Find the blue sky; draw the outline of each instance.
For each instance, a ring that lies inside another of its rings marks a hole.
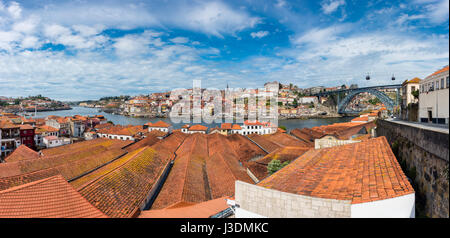
[[[103,96],[128,94],[133,95],[192,87],[192,80],[202,80],[202,87],[224,88],[228,84],[232,87],[251,88],[262,87],[265,82],[276,80],[283,83],[293,83],[301,87],[328,86],[356,83],[361,86],[392,83],[390,78],[394,73],[398,83],[408,78],[425,77],[449,62],[449,0],[374,1],[340,0],[297,1],[279,0],[202,1],[198,0],[106,1],[64,0],[18,1],[0,0],[0,96],[24,96],[41,94],[61,100],[73,100],[96,99]],[[371,74],[373,80],[365,82],[364,78],[367,73]]]

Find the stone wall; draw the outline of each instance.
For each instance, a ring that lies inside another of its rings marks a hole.
[[[272,218],[346,218],[351,216],[351,206],[350,201],[327,199],[305,196],[277,191],[239,181],[236,181],[235,194],[236,203],[240,206],[241,209],[267,217]]]
[[[413,186],[416,192],[416,217],[449,217],[449,182],[448,178],[449,158],[449,139],[448,134],[416,127],[416,126],[407,125],[392,121],[378,120],[376,132],[378,136],[385,136],[391,145],[393,151],[407,176],[413,181]]]

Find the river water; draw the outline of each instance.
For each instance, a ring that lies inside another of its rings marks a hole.
[[[174,123],[168,118],[136,118],[102,112],[99,112],[97,108],[74,107],[70,110],[69,110],[37,112],[36,118],[42,118],[51,115],[62,116],[66,116],[81,115],[85,116],[104,115],[108,121],[112,121],[114,124],[129,125],[142,125],[149,122],[155,122],[161,120],[169,123],[173,125],[174,129],[178,129],[182,127],[185,123]],[[308,119],[299,119],[279,120],[278,125],[286,127],[288,131],[297,128],[309,128],[317,126],[325,125],[342,122],[346,122],[350,121],[354,117],[344,117],[340,118],[330,118]],[[220,124],[212,123],[211,124],[199,123],[206,126],[210,128],[220,126]]]

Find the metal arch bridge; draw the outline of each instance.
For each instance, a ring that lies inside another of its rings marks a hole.
[[[393,108],[399,104],[400,97],[399,96],[399,91],[397,91],[396,102],[390,98],[383,92],[378,89],[398,89],[403,86],[400,84],[396,84],[394,85],[385,85],[368,87],[360,88],[348,89],[344,89],[332,91],[327,91],[314,94],[311,96],[316,96],[318,97],[332,95],[337,95],[338,112],[339,114],[348,113],[358,113],[351,111],[344,111],[347,106],[356,95],[367,92],[375,96],[385,105],[388,110],[393,111]],[[346,95],[343,100],[340,100],[341,93],[347,94]]]

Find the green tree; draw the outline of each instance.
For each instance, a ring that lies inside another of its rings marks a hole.
[[[293,105],[296,109],[298,106],[298,102],[296,98],[294,98]]]
[[[414,90],[416,91],[412,91],[411,93],[415,99],[418,99],[419,97],[419,90]]]
[[[269,163],[267,169],[269,175],[271,175],[284,167],[289,164],[289,161],[284,161],[286,162],[282,163],[277,159],[274,159],[270,162]]]
[[[286,132],[286,127],[282,125],[280,125],[279,128],[285,130]]]

